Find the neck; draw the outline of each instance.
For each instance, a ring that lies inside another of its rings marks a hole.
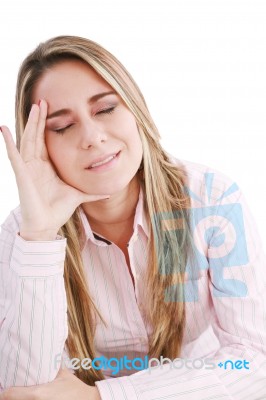
[[[127,187],[121,191],[111,195],[110,199],[96,201],[98,202],[83,203],[82,207],[89,221],[92,230],[99,232],[99,228],[102,231],[106,231],[128,225],[133,225],[135,211],[139,196],[140,184],[137,177],[134,177]]]

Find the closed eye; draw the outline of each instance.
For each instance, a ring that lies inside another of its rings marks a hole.
[[[100,111],[96,113],[96,115],[101,114],[109,114],[113,113],[114,110],[116,106],[114,106],[109,108],[101,110]]]
[[[96,114],[96,115],[103,114],[109,114],[113,113],[115,108],[117,107],[115,106],[112,107],[98,111]],[[65,131],[73,125],[74,124],[71,124],[63,128],[58,129],[54,129],[54,133],[55,132],[58,134],[64,134]]]
[[[53,130],[55,131],[53,132],[56,132],[58,134],[63,134],[67,129],[73,125],[74,124],[71,124],[63,128]]]

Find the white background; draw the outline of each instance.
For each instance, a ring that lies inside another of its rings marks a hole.
[[[236,181],[243,191],[256,222],[266,249],[266,214],[265,210],[266,188],[266,160],[265,155],[266,101],[266,0],[163,0],[157,1],[133,0],[56,1],[47,0],[40,2],[1,0],[0,9],[1,20],[0,51],[1,56],[0,71],[0,124],[8,125],[15,137],[14,122],[14,99],[17,72],[22,61],[40,42],[54,36],[66,34],[82,36],[92,39],[108,49],[121,61],[133,76],[143,92],[152,115],[161,134],[164,148],[178,158],[189,160],[216,168]],[[4,140],[0,137],[0,224],[4,221],[11,210],[20,204],[14,174],[6,154]]]

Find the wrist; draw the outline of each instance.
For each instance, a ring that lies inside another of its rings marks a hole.
[[[20,230],[19,234],[22,238],[23,239],[27,241],[51,241],[56,240],[57,232],[45,231],[26,231]]]

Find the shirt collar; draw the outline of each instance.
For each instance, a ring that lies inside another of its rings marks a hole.
[[[133,228],[134,231],[138,229],[138,226],[140,226],[143,230],[147,237],[149,236],[149,231],[147,217],[144,208],[144,194],[143,189],[141,184],[140,186],[139,199],[136,208],[134,221]]]
[[[81,246],[81,250],[83,250],[86,243],[89,239],[94,243],[101,246],[106,246],[112,243],[108,241],[108,240],[94,233],[92,230],[83,208],[80,205],[79,210],[79,214],[81,221],[83,225],[85,237],[83,237],[83,242]],[[146,215],[144,211],[144,196],[142,186],[140,185],[139,197],[135,212],[134,222],[133,227],[134,232],[138,230],[140,225],[147,237],[149,236],[149,232],[147,220]]]

